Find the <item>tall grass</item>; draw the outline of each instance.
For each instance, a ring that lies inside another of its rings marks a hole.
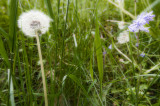
[[[47,92],[49,106],[78,106],[87,105],[100,106],[98,105],[107,106],[119,106],[123,105],[140,106],[151,105],[156,106],[160,106],[159,85],[159,71],[160,73],[159,65],[160,53],[159,38],[160,33],[159,29],[160,25],[159,8],[160,3],[159,0],[139,0],[136,4],[134,0],[124,0],[124,7],[115,2],[115,0],[26,0],[12,0],[6,1],[4,0],[0,2],[0,15],[1,13],[0,22],[0,85],[0,105],[33,106],[44,106],[45,102],[43,92],[43,85],[40,71],[40,65],[38,64],[39,58],[37,54],[36,40],[34,39],[25,37],[23,33],[17,27],[17,20],[19,15],[23,12],[32,9],[37,9],[43,11],[53,19],[50,29],[46,34],[40,37],[40,41],[44,64],[44,69],[46,79],[48,94]],[[140,32],[139,39],[140,45],[138,49],[135,45],[137,41],[133,33],[130,33],[130,42],[123,44],[117,44],[117,38],[121,32],[128,29],[127,27],[142,11],[153,11],[156,16],[153,22],[148,25],[150,28],[150,33],[146,33]],[[126,27],[122,30],[118,28],[118,21],[126,21]],[[139,55],[144,52],[146,57],[140,57]],[[112,49],[108,48],[112,43]],[[8,70],[10,70],[10,73],[8,77]]]
[[[97,1],[95,7],[96,5],[95,12],[95,24],[96,22],[95,26],[96,24],[95,37],[95,42],[96,52],[98,67],[99,75],[100,85],[100,89],[101,97],[103,92],[102,88],[103,74],[103,63],[102,48],[101,41],[99,31],[99,21],[98,14],[99,0]]]

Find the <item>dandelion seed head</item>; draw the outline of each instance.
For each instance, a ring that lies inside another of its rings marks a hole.
[[[127,31],[123,31],[122,34],[121,32],[117,38],[119,44],[123,44],[129,42],[129,33]]]
[[[18,26],[26,36],[28,36],[32,37],[36,36],[36,31],[39,31],[41,35],[42,34],[45,34],[48,30],[50,26],[50,21],[51,23],[52,19],[43,13],[37,10],[30,10],[32,11],[25,12],[20,15],[18,22]]]

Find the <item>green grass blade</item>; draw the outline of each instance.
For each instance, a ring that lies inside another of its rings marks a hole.
[[[11,76],[11,80],[9,85],[10,87],[10,96],[11,106],[15,106],[14,94],[14,90],[12,78]],[[8,83],[10,79],[9,75],[10,77],[10,69],[8,69]]]
[[[55,34],[55,36],[57,36],[57,32],[55,20],[55,16],[52,14],[54,14],[52,8],[51,1],[49,0],[44,0],[45,2],[45,4],[47,8],[48,12],[50,16],[53,20],[52,24],[53,30]]]
[[[99,75],[100,85],[100,89],[102,95],[102,88],[103,74],[103,61],[102,48],[100,36],[99,31],[99,24],[98,13],[98,9],[97,11],[98,7],[98,2],[97,4],[96,8],[97,6],[96,13],[96,21],[95,19],[96,23],[96,27],[95,36],[95,42],[96,52],[98,67]]]
[[[8,66],[10,66],[9,59],[8,61],[8,56],[3,43],[1,36],[0,37],[0,54],[4,59]]]
[[[23,34],[22,37],[22,42],[23,52],[24,56],[23,54],[24,58],[24,62],[26,65],[24,68],[26,72],[25,75],[27,87],[28,97],[27,95],[28,101],[28,105],[30,102],[30,105],[34,105],[32,104],[33,100],[33,99],[32,95],[33,97],[32,91],[32,87],[31,76],[31,72],[29,67],[30,65],[29,64],[28,57],[25,45],[25,40]]]
[[[0,29],[0,35],[1,33],[3,37],[5,37],[9,42],[10,38],[9,40],[9,36],[1,27]]]
[[[9,29],[9,35],[11,40],[10,47],[11,50],[13,53],[16,42],[16,29],[17,23],[16,25],[17,21],[17,14],[18,0],[11,0],[10,3],[9,18],[10,16],[9,21],[10,22]]]
[[[93,56],[91,54],[90,59],[90,73],[92,80],[93,81],[94,81],[93,70],[93,64],[92,66],[93,60]],[[92,53],[93,53],[93,52],[92,51]]]
[[[144,10],[145,12],[150,10],[150,9],[155,7],[156,5],[160,3],[160,0],[155,0],[153,3]]]
[[[88,97],[88,94],[84,87],[81,83],[79,79],[74,75],[70,74],[69,77],[70,78],[82,89],[86,97]]]
[[[9,45],[11,53],[13,53],[14,53],[16,44],[16,28],[17,24],[16,26],[17,20],[17,14],[18,0],[11,0],[9,4],[9,38],[11,39],[11,43],[10,41]],[[10,74],[9,78],[10,77],[9,83],[11,82],[11,78],[13,74],[12,74],[14,69],[13,68],[15,67],[12,66],[13,64],[12,60],[14,59],[14,55],[12,54],[11,55],[11,64],[10,71],[11,69]],[[10,96],[10,91],[9,93],[10,89],[10,84],[9,84],[9,88],[8,93]],[[8,97],[8,106],[9,104],[9,95]]]
[[[66,59],[64,58],[65,54],[65,38],[67,30],[67,25],[68,15],[70,3],[70,0],[67,0],[67,7],[65,19],[63,33],[62,38],[63,42],[62,40],[61,54],[62,55],[61,64],[61,68],[62,70],[64,65],[62,61]],[[60,77],[61,80],[63,74],[61,70]]]
[[[54,72],[53,71],[54,75],[54,82],[51,77],[51,96],[48,97],[51,97],[50,105],[54,105],[54,101],[55,89],[55,83],[54,83],[56,76],[57,64],[56,66],[57,62],[57,57],[59,56],[57,56],[58,42],[57,38],[58,38],[57,30],[58,28],[58,23],[57,21],[57,25],[56,27],[55,16],[52,14],[54,14],[52,8],[51,1],[49,0],[44,0],[45,2],[45,4],[47,8],[48,12],[50,16],[53,20],[52,25],[53,31],[55,36],[54,36],[56,44],[55,51],[55,58],[54,56],[55,59]],[[58,9],[58,15],[59,13],[59,6],[60,0],[58,0],[58,5],[57,3],[58,7],[57,5]]]

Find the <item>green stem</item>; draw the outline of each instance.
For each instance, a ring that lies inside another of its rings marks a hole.
[[[137,2],[136,0],[135,0],[135,17],[137,15],[136,13],[137,7],[136,1]]]
[[[139,55],[140,57],[139,49],[140,43],[139,38],[140,32],[139,30],[137,37],[137,45],[138,43],[137,52],[137,60],[138,58],[137,62],[138,60],[137,64],[141,66],[139,66],[140,68],[138,78],[137,81],[138,79],[137,83],[136,94],[137,102],[135,103],[138,103],[139,97],[139,91],[140,87],[141,77],[139,75],[141,75],[141,71],[142,67],[140,63],[140,60]],[[138,106],[138,104],[136,105]]]
[[[60,74],[60,79],[62,78],[63,68],[63,63],[62,62],[64,58],[65,53],[64,55],[65,51],[64,53],[65,49],[65,41],[66,27],[67,23],[68,15],[69,8],[70,0],[68,0],[67,5],[66,16],[65,23],[64,30],[62,38],[63,39],[62,44],[62,51],[61,64],[61,70],[62,70]]]

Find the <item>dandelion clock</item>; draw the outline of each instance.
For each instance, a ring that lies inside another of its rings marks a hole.
[[[45,101],[45,106],[48,106],[47,91],[46,86],[45,75],[43,63],[42,58],[41,48],[39,38],[39,36],[45,34],[48,30],[50,26],[50,22],[52,21],[50,17],[49,17],[43,13],[37,10],[30,10],[32,11],[25,12],[20,15],[18,22],[18,26],[25,35],[29,37],[36,37],[38,50],[39,57],[40,61],[42,76],[43,86]]]
[[[22,13],[19,18],[18,22],[18,26],[26,36],[32,37],[36,37],[36,36],[37,31],[39,35],[45,34],[48,30],[50,26],[51,18],[46,15],[43,13],[37,10],[30,10],[32,11]]]

